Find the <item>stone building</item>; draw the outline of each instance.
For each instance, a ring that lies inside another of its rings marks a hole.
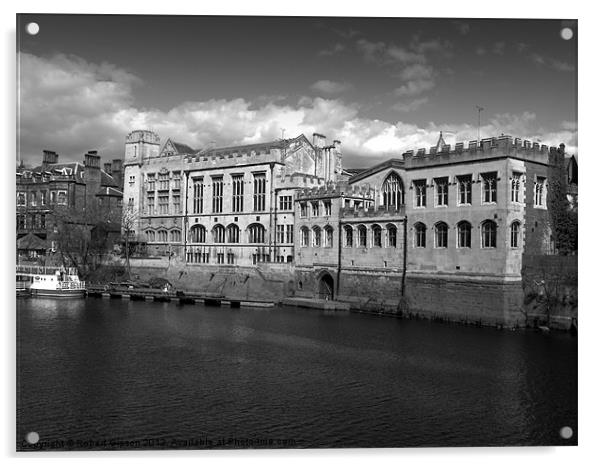
[[[304,296],[320,296],[380,307],[406,306],[416,312],[458,320],[511,324],[519,320],[522,301],[522,260],[524,255],[553,253],[547,201],[550,156],[560,154],[564,158],[564,145],[556,148],[502,136],[449,147],[441,136],[438,144],[430,149],[405,152],[401,159],[393,159],[353,175],[345,185],[299,192],[295,200],[297,294]],[[576,161],[569,162],[569,185],[576,196]],[[353,193],[361,193],[361,198],[353,199]]]
[[[294,138],[232,147],[193,149],[187,145],[168,139],[161,145],[159,136],[151,131],[137,130],[126,137],[124,169],[124,207],[134,219],[129,230],[134,240],[147,243],[147,254],[152,255],[178,257],[191,265],[250,265],[267,262],[292,263],[294,255],[294,227],[293,198],[298,188],[320,186],[343,177],[340,142],[335,140],[327,146],[325,136],[315,133],[311,142],[303,135]]]
[[[80,213],[92,207],[99,220],[107,220],[116,215],[114,222],[119,223],[122,206],[122,187],[119,181],[122,177],[122,162],[119,158],[109,164],[105,164],[105,169],[100,168],[100,157],[96,151],[89,151],[85,154],[83,163],[77,162],[59,163],[59,156],[55,151],[43,150],[42,164],[33,168],[18,167],[16,173],[16,220],[17,248],[20,256],[35,256],[42,255],[49,250],[56,250],[56,238],[52,238],[57,213]],[[106,170],[110,166],[110,173]]]

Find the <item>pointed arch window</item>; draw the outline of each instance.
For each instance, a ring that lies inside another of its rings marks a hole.
[[[216,243],[224,243],[225,241],[225,228],[221,225],[219,224],[214,227],[212,232],[213,234],[213,242]]]
[[[378,225],[373,225],[372,228],[372,241],[373,247],[378,247],[378,248],[382,247],[382,228]]]
[[[444,222],[440,222],[435,225],[435,248],[448,248],[448,225]]]
[[[360,225],[358,228],[358,246],[361,247],[366,247],[367,245],[367,229],[364,225]]]
[[[513,248],[518,248],[519,246],[520,232],[520,222],[516,221],[515,221],[511,224],[510,233],[510,247]]]
[[[240,230],[238,226],[234,224],[230,224],[227,228],[227,242],[230,243],[239,243],[240,241]]]
[[[404,199],[403,184],[401,178],[395,173],[391,173],[384,181],[382,190],[383,204],[386,208],[392,208],[399,209],[404,203]]]

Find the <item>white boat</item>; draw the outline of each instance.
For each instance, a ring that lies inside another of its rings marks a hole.
[[[17,272],[20,276],[27,275],[31,277],[32,281],[29,289],[32,296],[64,298],[82,298],[85,294],[85,282],[80,281],[75,268],[66,268],[62,267],[58,268],[30,266],[23,266],[17,266]]]

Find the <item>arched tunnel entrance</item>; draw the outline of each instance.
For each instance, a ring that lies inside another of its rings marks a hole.
[[[318,297],[321,299],[330,300],[334,300],[334,280],[332,276],[328,272],[324,272],[319,278],[318,283]]]

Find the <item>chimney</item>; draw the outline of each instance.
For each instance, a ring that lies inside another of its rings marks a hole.
[[[313,133],[313,143],[314,147],[321,148],[323,148],[326,144],[326,138],[325,136],[318,133]]]
[[[120,188],[123,189],[123,159],[113,159],[111,166],[111,173],[115,181]]]
[[[340,153],[341,151],[341,141],[339,140],[333,140],[333,144],[335,152],[336,153]]]
[[[84,159],[84,166],[88,169],[100,169],[100,156],[99,156],[97,151],[95,150],[91,150],[86,153]]]
[[[58,155],[56,152],[48,150],[43,150],[43,159],[42,163],[44,167],[45,166],[58,163]]]
[[[112,172],[121,172],[122,170],[123,163],[122,159],[114,159],[112,162]]]
[[[111,175],[112,173],[111,167],[111,163],[110,162],[108,163],[104,163],[104,170],[107,174]]]

